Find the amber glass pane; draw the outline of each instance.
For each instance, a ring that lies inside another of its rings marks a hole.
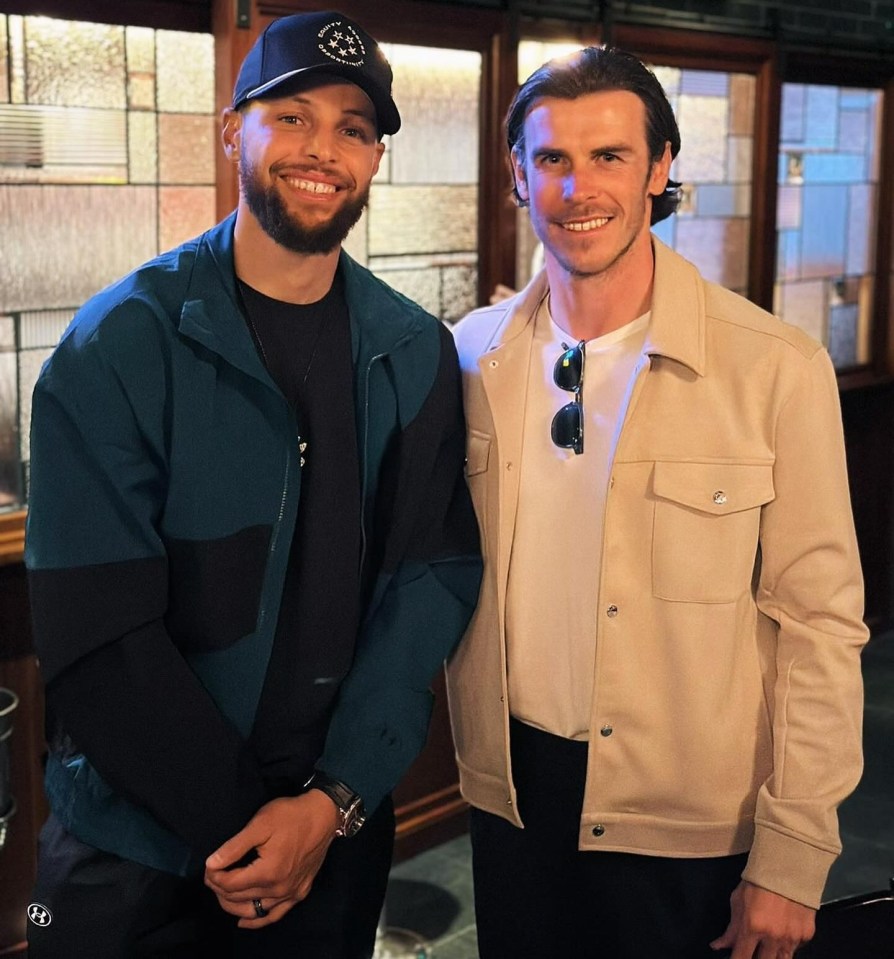
[[[171,184],[213,184],[215,179],[214,161],[216,149],[215,122],[213,116],[174,114],[161,113],[158,118],[159,177],[161,182]]]
[[[875,243],[880,120],[883,96],[880,91],[819,85],[784,84],[778,177],[776,312],[826,344],[837,368],[866,364],[870,358],[873,271],[871,258]]]
[[[161,249],[169,249],[203,232],[214,222],[215,208],[215,187],[183,187],[167,186],[159,189],[159,243]]]
[[[126,33],[128,107],[133,110],[154,110],[156,105],[155,31],[147,28],[127,27]]]

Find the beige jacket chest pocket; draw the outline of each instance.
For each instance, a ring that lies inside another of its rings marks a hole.
[[[475,510],[481,524],[484,520],[486,503],[486,483],[491,443],[491,435],[475,429],[469,429],[467,433],[466,448],[465,474]]]
[[[653,475],[654,510],[652,556],[653,596],[670,601],[704,603],[729,603],[750,589],[759,540],[761,507],[774,499],[772,464],[727,464],[656,462]]]

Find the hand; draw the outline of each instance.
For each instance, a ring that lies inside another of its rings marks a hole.
[[[315,877],[322,864],[340,821],[336,804],[321,791],[312,789],[302,795],[273,800],[262,807],[242,830],[211,854],[206,861],[205,883],[214,892],[224,911],[241,918],[237,925],[242,928],[258,928],[274,923],[308,895]],[[243,867],[229,868],[254,850],[258,856]],[[252,900],[260,900],[269,914],[263,918],[257,916]]]
[[[743,880],[731,895],[731,920],[724,934],[709,944],[713,950],[732,949],[731,959],[792,959],[795,949],[813,937],[815,926],[815,910]]]

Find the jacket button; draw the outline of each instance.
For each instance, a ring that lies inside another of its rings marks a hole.
[[[600,732],[601,736],[606,737],[612,736],[613,730],[613,726],[606,724],[601,727]]]
[[[604,835],[605,831],[605,826],[601,824],[598,824],[592,828],[592,834],[596,837],[600,837]]]
[[[724,491],[720,490],[714,492],[712,499],[716,505],[724,505],[727,501],[727,496]]]
[[[606,611],[606,615],[611,618],[616,617],[619,611],[617,605],[611,604],[613,605],[609,605]]]

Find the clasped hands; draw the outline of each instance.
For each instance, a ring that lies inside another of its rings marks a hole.
[[[245,827],[206,859],[205,883],[215,894],[222,909],[239,918],[238,927],[254,929],[274,923],[308,895],[333,839],[340,821],[337,808],[333,801],[321,791],[312,789],[298,796],[278,798],[262,806]],[[257,856],[245,865],[234,866],[254,850]],[[261,902],[266,915],[262,915],[255,909],[255,900]]]

